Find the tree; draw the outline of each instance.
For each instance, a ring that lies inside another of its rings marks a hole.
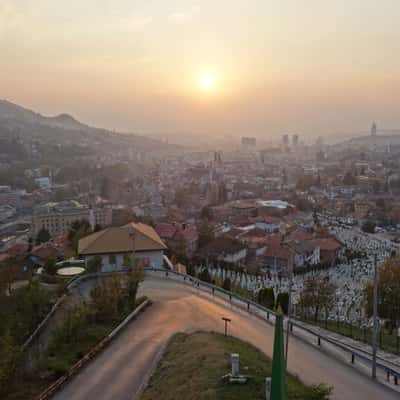
[[[343,180],[343,184],[346,185],[355,185],[357,184],[357,180],[355,176],[354,176],[352,172],[348,171],[344,176]]]
[[[123,257],[123,264],[122,264],[125,268],[129,269],[133,267],[133,261],[131,255],[127,254],[126,253]]]
[[[57,272],[56,260],[52,257],[51,257],[47,259],[43,267],[44,271],[48,274],[51,275],[55,275]]]
[[[262,288],[258,293],[257,299],[259,304],[260,304],[267,308],[272,309],[275,307],[275,296],[273,288]]]
[[[88,262],[87,263],[87,271],[91,273],[100,272],[102,268],[102,257],[99,255],[95,255],[94,257],[90,258]]]
[[[284,313],[285,314],[287,315],[288,314],[289,302],[289,294],[286,292],[281,292],[283,293],[279,293],[276,300],[276,307],[278,307],[280,305]]]
[[[92,288],[90,292],[90,296],[96,320],[102,322],[106,322],[115,321],[118,317],[124,295],[121,278],[118,274],[114,274],[109,278],[101,281]]]
[[[206,207],[203,207],[200,214],[200,218],[203,220],[208,219],[206,220],[210,220],[212,218],[212,214],[211,209],[209,206],[204,206]]]
[[[199,273],[198,278],[203,281],[209,283],[213,282],[210,274],[207,268],[205,268]]]
[[[0,266],[0,297],[5,294],[11,295],[12,291],[12,284],[16,277],[16,267],[14,258],[8,257]]]
[[[175,199],[174,199],[176,204],[179,208],[183,208],[187,202],[187,193],[185,189],[181,188],[180,188],[175,191]]]
[[[94,228],[94,232],[98,232],[102,230],[103,229],[101,225],[100,224],[96,224]],[[129,222],[128,220],[127,224]]]
[[[199,248],[203,247],[209,243],[214,239],[214,235],[212,227],[208,224],[207,220],[203,220],[203,221],[199,229]]]
[[[14,375],[16,368],[18,359],[20,352],[19,348],[13,336],[8,331],[0,337],[0,394],[5,393],[9,386]]]
[[[396,257],[387,260],[380,266],[379,270],[378,293],[378,313],[380,318],[383,318],[388,320],[390,324],[390,329],[391,333],[397,327],[399,327],[400,319],[400,258]],[[372,316],[373,302],[373,282],[371,282],[366,285],[365,292],[366,304],[365,308],[368,316]]]
[[[335,294],[336,288],[332,283],[326,280],[315,277],[310,277],[305,280],[304,284],[304,288],[300,294],[300,301],[299,305],[307,312],[314,312],[314,320],[317,321],[319,316],[320,310],[324,309],[326,316],[333,303]]]
[[[37,245],[48,242],[51,238],[51,236],[49,232],[46,228],[42,227],[38,233],[38,234],[36,238],[36,243]]]
[[[362,230],[367,233],[373,233],[375,232],[375,228],[376,226],[375,222],[374,222],[370,220],[366,220],[363,224],[362,226]]]
[[[68,239],[70,242],[75,252],[76,254],[78,250],[78,248],[79,240],[84,237],[88,235],[93,232],[92,231],[91,226],[87,220],[78,220],[73,222],[68,233]]]
[[[224,290],[229,291],[231,290],[231,281],[229,277],[226,277],[223,282],[222,287]]]
[[[309,190],[312,185],[313,187],[314,181],[314,180],[312,176],[306,175],[304,175],[300,177],[297,182],[296,187],[298,190],[305,191]]]
[[[127,275],[126,287],[126,291],[128,300],[129,307],[132,308],[135,306],[137,293],[140,282],[143,280],[144,274],[143,267],[140,263],[136,263],[135,269],[130,271]]]
[[[82,336],[84,335],[85,331],[83,328],[87,322],[89,314],[87,307],[83,304],[78,304],[68,309],[65,317],[62,323],[56,328],[51,346],[56,349],[66,343],[77,343]]]

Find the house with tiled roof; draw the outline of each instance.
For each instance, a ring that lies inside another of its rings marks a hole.
[[[333,264],[337,258],[343,246],[335,237],[329,236],[327,237],[318,237],[309,241],[315,245],[313,246],[319,247],[320,251],[320,263]]]
[[[245,260],[247,255],[247,249],[245,245],[241,242],[230,237],[226,235],[222,235],[214,239],[208,244],[204,247],[199,250],[199,255],[202,257],[216,260],[234,264],[239,264]]]
[[[160,223],[155,226],[155,230],[160,237],[167,245],[169,249],[178,253],[182,253],[189,256],[193,255],[197,249],[199,236],[198,231],[195,225],[184,223]]]
[[[101,256],[102,260],[102,271],[105,272],[117,270],[124,268],[124,257],[127,255],[143,261],[145,266],[159,268],[163,267],[163,255],[167,247],[155,230],[151,226],[141,223],[130,223],[121,227],[111,227],[92,234],[80,240],[78,246],[78,254],[85,260],[86,264],[93,256]]]

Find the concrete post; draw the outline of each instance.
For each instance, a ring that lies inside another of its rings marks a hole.
[[[237,377],[239,374],[239,354],[235,353],[232,353],[231,355],[232,369],[232,373],[231,371],[232,377]]]
[[[266,396],[266,400],[270,400],[271,398],[271,377],[267,377],[265,380]]]

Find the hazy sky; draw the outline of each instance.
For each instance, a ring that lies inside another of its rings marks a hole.
[[[388,0],[120,0],[0,0],[0,97],[32,108],[44,114],[67,112],[86,122],[99,126],[139,132],[196,132],[216,134],[270,135],[296,131],[305,136],[331,132],[368,129],[373,119],[383,128],[400,127],[400,0]],[[202,90],[198,82],[205,73],[213,74],[216,86],[208,91]]]

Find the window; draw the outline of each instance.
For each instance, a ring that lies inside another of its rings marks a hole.
[[[116,258],[115,254],[110,254],[109,257],[109,263],[113,265],[116,264]]]

